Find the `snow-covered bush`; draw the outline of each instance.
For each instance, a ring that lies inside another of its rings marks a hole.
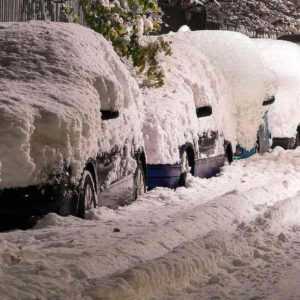
[[[74,180],[78,180],[87,160],[91,157],[95,157],[100,150],[104,152],[114,147],[125,148],[129,157],[133,145],[142,145],[140,122],[142,108],[138,86],[111,46],[102,36],[88,28],[76,24],[36,22],[27,23],[0,23],[0,154],[1,176],[0,188],[19,187],[43,183],[49,175],[66,165],[70,166]],[[101,121],[101,110],[120,111],[120,117],[113,121]]]
[[[171,55],[171,50],[169,45],[162,38],[147,44],[142,44],[139,39],[145,34],[152,32],[158,31],[160,27],[159,8],[156,0],[140,0],[116,1],[109,2],[105,1],[81,0],[81,4],[85,15],[86,22],[91,28],[100,33],[107,39],[111,41],[116,52],[122,57],[126,57],[130,60],[140,73],[143,73],[145,78],[144,83],[149,86],[159,87],[163,85],[163,81],[164,75],[157,60],[157,56],[161,51],[166,55]]]

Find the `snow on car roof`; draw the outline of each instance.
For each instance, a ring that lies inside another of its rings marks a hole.
[[[231,89],[233,98],[237,112],[237,135],[238,143],[246,148],[251,148],[255,145],[257,137],[257,131],[261,122],[262,110],[262,103],[268,93],[269,85],[266,81],[267,75],[260,55],[251,39],[241,33],[226,31],[219,31],[205,30],[203,31],[180,32],[175,35],[176,38],[185,40],[188,43],[198,47],[199,51],[206,55],[215,66],[222,71]]]
[[[292,42],[277,40],[256,39],[255,41],[256,45],[261,52],[265,64],[271,71],[275,73],[278,79],[278,89],[275,96],[276,98],[275,102],[271,107],[269,111],[269,123],[272,134],[275,137],[295,137],[297,127],[300,122],[300,113],[298,109],[294,109],[299,106],[300,100],[300,47]]]
[[[102,36],[85,27],[75,24],[34,21],[23,23],[0,23],[0,165],[2,164],[2,181],[0,187],[24,186],[40,182],[42,169],[56,162],[64,160],[72,163],[76,176],[80,173],[87,159],[97,153],[99,144],[122,143],[120,136],[102,127],[100,109],[108,110],[130,109],[132,104],[139,105],[139,92],[137,84],[110,45]],[[125,128],[120,134],[125,140],[127,131]],[[137,121],[135,127],[139,130]],[[135,132],[130,127],[129,132]],[[130,118],[125,122],[131,122]]]

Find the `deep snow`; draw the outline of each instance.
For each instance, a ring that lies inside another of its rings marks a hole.
[[[175,191],[168,189],[158,188],[141,197],[132,205],[114,210],[99,208],[89,213],[89,220],[82,220],[72,217],[63,218],[53,214],[44,217],[33,230],[0,233],[0,292],[2,299],[112,299],[271,299],[290,300],[299,298],[300,252],[299,234],[300,224],[300,149],[286,152],[277,147],[272,153],[261,156],[257,155],[246,161],[238,161],[224,168],[222,175],[209,179],[189,178],[187,188],[179,188]]]
[[[137,146],[142,145],[141,121],[142,103],[138,86],[109,43],[102,36],[87,28],[76,24],[37,22],[26,23],[0,23],[0,177],[0,188],[25,186],[40,183],[47,179],[48,174],[57,172],[56,168],[61,168],[63,163],[71,164],[74,179],[78,179],[88,158],[95,157],[99,149],[104,152],[115,146],[127,147],[129,155],[133,144]],[[121,117],[114,121],[102,122],[100,110],[120,110]],[[115,129],[122,127],[121,131]]]

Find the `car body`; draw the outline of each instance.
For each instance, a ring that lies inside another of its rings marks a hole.
[[[173,55],[161,58],[161,63],[165,76],[165,84],[160,89],[143,89],[145,105],[145,119],[143,129],[147,159],[147,184],[150,189],[159,186],[174,188],[185,184],[186,175],[189,171],[193,176],[210,177],[216,175],[224,164],[225,160],[232,161],[232,154],[236,144],[235,134],[236,130],[233,120],[234,109],[230,100],[231,92],[224,77],[197,48],[183,41],[172,36],[164,36],[165,40],[170,41]]]
[[[181,179],[185,173],[182,169],[184,164],[182,153],[186,152],[191,172],[194,176],[209,177],[217,174],[227,159],[230,163],[233,158],[237,159],[249,157],[257,152],[257,143],[260,142],[260,152],[267,151],[269,143],[269,131],[265,130],[267,126],[263,104],[268,102],[271,79],[253,42],[247,37],[239,33],[219,31],[203,31],[181,32],[163,37],[172,44],[173,55],[168,58],[160,59],[166,76],[166,84],[160,89],[155,91],[149,90],[144,91],[146,114],[144,129],[145,144],[148,161],[148,187],[163,186],[175,187],[182,184]],[[206,113],[209,106],[211,110],[211,115]]]
[[[236,112],[233,117],[236,127],[237,150],[234,156],[236,158],[247,158],[256,152],[258,133],[260,127],[264,122],[264,116],[267,106],[262,105],[266,100],[274,96],[274,79],[272,75],[265,66],[259,52],[251,39],[243,34],[236,32],[217,30],[204,30],[202,31],[182,32],[176,35],[176,36],[196,46],[224,76],[228,85],[231,90],[231,100]]]
[[[276,101],[269,110],[268,115],[270,129],[272,136],[272,147],[280,146],[286,149],[291,149],[296,147],[299,145],[300,123],[300,112],[296,109],[300,102],[300,88],[299,84],[300,80],[300,47],[296,44],[283,40],[278,40],[256,39],[255,42],[262,55],[265,64],[268,69],[276,75],[278,84],[277,91],[275,95]]]
[[[145,190],[146,161],[141,126],[143,106],[137,84],[110,45],[102,36],[87,28],[76,24],[39,22],[35,21],[26,23],[1,23],[0,28],[0,179],[0,214],[38,215],[53,211],[63,214],[71,213],[84,217],[85,210],[99,204],[112,206],[117,205],[120,199],[130,201]],[[105,193],[113,188],[115,193]]]

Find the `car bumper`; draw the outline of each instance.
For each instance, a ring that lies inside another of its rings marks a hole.
[[[179,164],[173,164],[175,165],[167,164],[157,164],[153,165],[148,163],[147,168],[147,186],[148,190],[150,190],[156,187],[163,187],[174,188],[178,187],[180,182],[181,168]]]

